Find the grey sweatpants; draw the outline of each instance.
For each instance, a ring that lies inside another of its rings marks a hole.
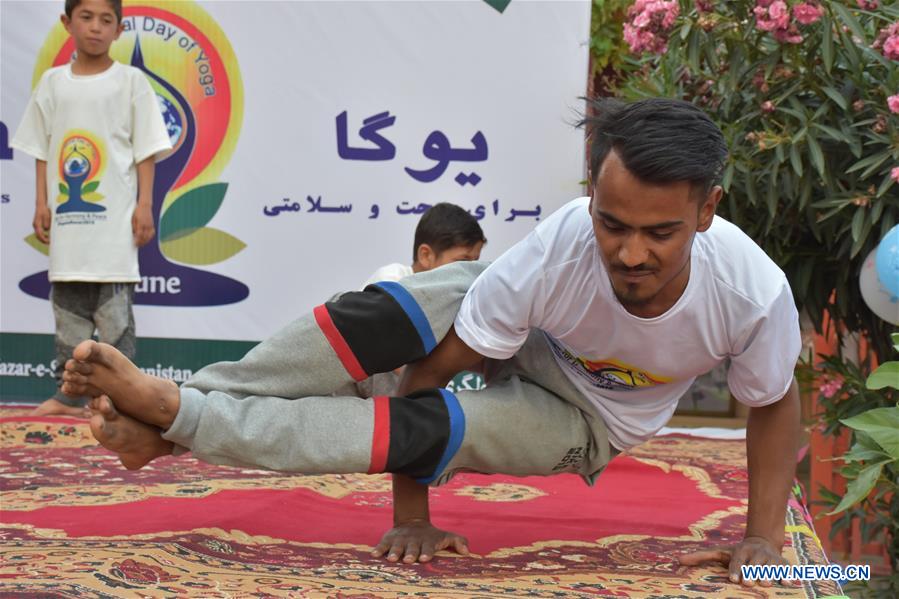
[[[181,406],[173,425],[162,435],[207,462],[311,474],[399,471],[424,483],[441,484],[460,471],[525,475],[546,475],[564,472],[580,473],[590,484],[611,458],[605,425],[556,364],[543,333],[533,330],[524,347],[510,361],[485,360],[486,390],[453,393],[434,389],[408,398],[329,396],[334,390],[372,374],[370,363],[387,371],[397,365],[383,357],[410,355],[395,347],[411,345],[419,333],[426,353],[448,332],[467,289],[486,264],[461,262],[406,278],[389,288],[393,296],[384,301],[371,297],[378,289],[343,296],[335,303],[297,320],[235,362],[217,363],[200,370],[181,387]],[[367,332],[392,317],[394,298],[416,327],[410,337],[400,321],[393,336]]]
[[[53,398],[69,406],[84,406],[87,398],[72,398],[63,394],[60,389],[65,362],[71,357],[75,346],[82,341],[91,338],[96,330],[100,341],[112,345],[130,359],[134,359],[136,346],[135,323],[133,313],[134,283],[62,282],[53,282],[50,297],[56,325],[55,342],[56,365],[54,371],[57,387]]]

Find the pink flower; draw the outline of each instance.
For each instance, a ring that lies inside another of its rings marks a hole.
[[[899,94],[898,94],[887,97],[887,103],[889,108],[891,112],[899,114]]]
[[[713,12],[714,8],[714,4],[713,0],[694,0],[695,5],[699,13],[706,13]]]
[[[899,182],[899,166],[892,168],[890,175],[893,180],[897,182]]]
[[[822,16],[823,12],[819,6],[805,2],[803,2],[793,7],[793,14],[798,22],[804,25],[809,25],[819,20]]]
[[[883,45],[883,54],[888,58],[895,60],[899,60],[899,35],[894,35],[887,38]]]
[[[823,383],[819,386],[819,390],[825,398],[831,398],[842,388],[844,381],[842,377],[838,376],[832,379],[825,377]]]
[[[658,54],[663,53],[667,50],[668,35],[679,14],[679,5],[677,0],[637,0],[627,11],[627,20],[623,27],[625,40],[633,53],[649,52]]]
[[[771,113],[775,111],[775,105],[769,100],[767,101],[766,101],[761,104],[761,108],[762,112],[767,113]]]
[[[789,29],[776,29],[773,33],[774,38],[778,41],[784,43],[798,44],[802,42],[803,39],[795,25],[790,25]]]
[[[788,26],[790,13],[786,3],[782,0],[775,0],[768,8],[768,15],[772,21],[776,23],[777,28],[785,28]]]
[[[857,4],[861,9],[866,10],[874,10],[878,8],[878,0],[857,0]]]
[[[779,29],[786,30],[790,23],[790,13],[786,3],[781,0],[776,0],[765,6],[762,2],[757,2],[757,6],[753,10],[756,17],[756,24],[759,29],[763,31],[773,31]]]
[[[872,44],[873,48],[882,50],[883,54],[888,58],[895,60],[899,60],[899,22],[896,22],[891,25],[880,30],[877,37]]]

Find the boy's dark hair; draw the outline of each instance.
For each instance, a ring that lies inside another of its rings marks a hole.
[[[417,251],[422,244],[428,244],[438,255],[455,246],[470,247],[479,242],[486,243],[486,239],[478,222],[474,217],[461,207],[450,203],[438,203],[427,210],[421,218],[416,228],[414,240],[413,261],[417,261]]]
[[[112,8],[117,18],[119,24],[122,22],[123,16],[122,0],[106,0],[107,2]],[[73,11],[80,5],[82,0],[65,0],[65,13],[68,18],[71,19]]]
[[[590,172],[594,183],[598,176],[604,159],[613,148],[629,171],[642,181],[649,183],[665,183],[689,181],[706,195],[720,179],[728,152],[722,131],[704,112],[689,102],[663,98],[650,98],[626,104],[613,98],[588,100],[588,115],[576,125],[586,127],[590,145]]]

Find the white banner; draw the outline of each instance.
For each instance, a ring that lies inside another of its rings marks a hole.
[[[421,210],[443,200],[461,205],[477,216],[489,240],[482,257],[492,260],[559,206],[583,192],[584,132],[572,128],[586,85],[590,5],[589,1],[471,1],[463,2],[125,2],[125,32],[110,51],[115,59],[144,69],[160,97],[176,150],[158,164],[154,206],[158,236],[141,254],[142,283],[138,289],[136,319],[141,337],[260,340],[337,291],[357,287],[378,267],[391,262],[411,263],[413,232]],[[58,19],[64,3],[2,0],[0,131],[0,244],[2,248],[0,331],[7,333],[53,333],[53,320],[47,301],[46,257],[30,235],[34,204],[34,159],[8,147],[36,80],[46,68],[69,61],[73,47]]]

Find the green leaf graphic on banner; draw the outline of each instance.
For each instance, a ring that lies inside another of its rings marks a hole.
[[[166,257],[179,262],[194,265],[205,265],[214,264],[225,260],[236,254],[247,246],[243,242],[227,233],[217,229],[204,227],[187,231],[173,239],[161,241],[161,248]]]
[[[205,226],[217,212],[224,198],[228,185],[227,183],[215,183],[196,188],[179,197],[170,205],[161,218],[159,229],[159,238],[161,242],[172,241],[191,234],[196,230]]]
[[[484,2],[502,14],[509,4],[510,4],[511,0],[484,0]]]
[[[100,181],[92,181],[83,186],[82,192],[85,194],[90,193],[96,190],[100,186]]]
[[[49,255],[49,246],[40,241],[34,233],[33,233],[25,238],[26,243],[41,253],[45,255]]]
[[[58,188],[61,194],[67,196],[69,195],[69,190],[65,183],[60,182],[58,185]]]

